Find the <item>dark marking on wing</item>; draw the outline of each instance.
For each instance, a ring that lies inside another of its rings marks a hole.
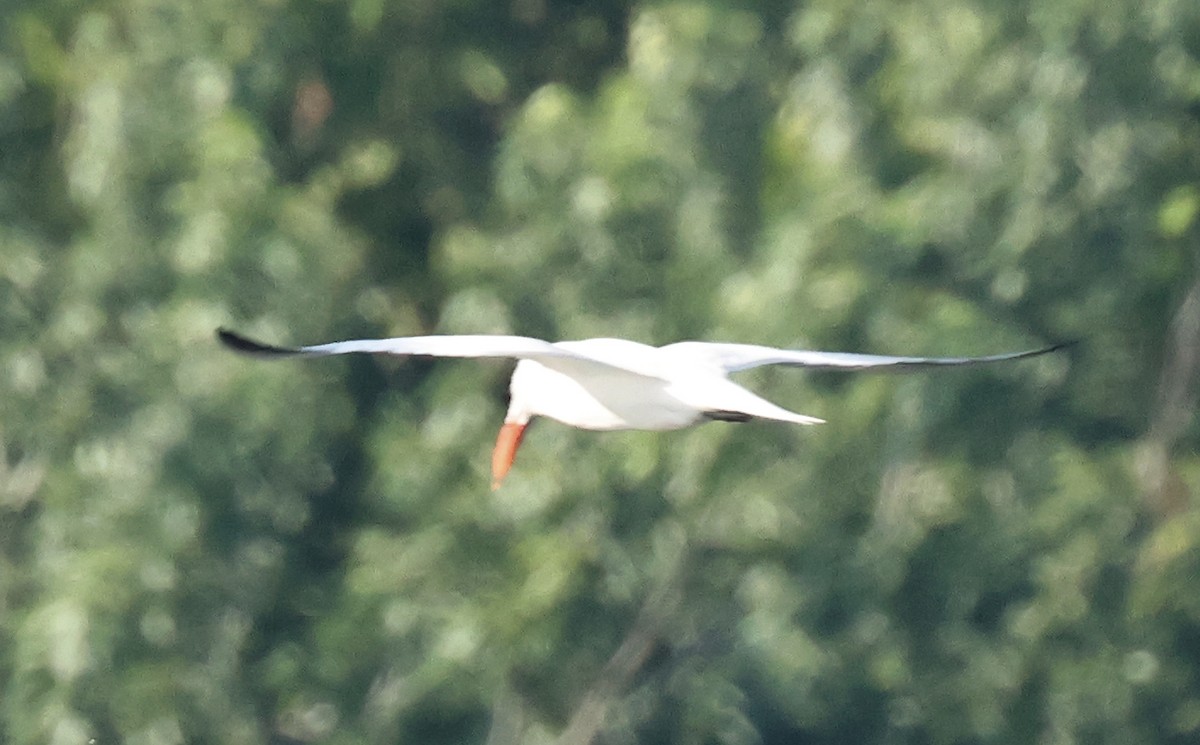
[[[240,353],[263,356],[292,356],[304,354],[304,352],[296,348],[276,346],[267,344],[253,340],[224,328],[218,328],[217,333],[219,341],[227,347]]]
[[[743,423],[749,421],[755,417],[743,412],[733,411],[715,410],[703,412],[704,417],[710,420],[717,421]]]

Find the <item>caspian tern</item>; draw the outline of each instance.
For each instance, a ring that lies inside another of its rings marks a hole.
[[[783,409],[730,380],[728,374],[766,365],[781,365],[819,369],[863,370],[868,369],[901,370],[994,363],[1043,355],[1069,345],[1059,344],[1033,350],[977,357],[929,358],[779,349],[759,345],[687,341],[656,347],[622,339],[600,338],[553,343],[529,337],[494,335],[448,335],[349,340],[311,346],[283,347],[255,341],[225,329],[218,329],[219,340],[234,351],[266,357],[323,356],[353,353],[378,353],[405,356],[476,358],[514,358],[518,360],[510,381],[510,403],[492,455],[493,489],[498,488],[510,469],[528,423],[535,416],[543,416],[579,428],[591,430],[675,430],[710,420],[743,422],[758,418],[807,425],[825,421]]]

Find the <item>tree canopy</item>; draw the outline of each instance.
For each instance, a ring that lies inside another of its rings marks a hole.
[[[339,1],[8,0],[0,47],[0,741],[15,743],[673,743],[956,744],[1193,743],[1200,734],[1200,432],[1193,418],[1200,367],[1200,8],[1182,0],[769,2]],[[283,343],[436,333],[513,333],[557,339],[615,336],[656,344],[692,339],[892,354],[981,355],[1078,338],[1071,351],[1001,367],[901,376],[750,370],[738,379],[784,406],[829,420],[821,427],[711,424],[678,433],[586,433],[548,422],[533,429],[504,488],[488,492],[487,453],[503,415],[509,363],[356,358],[263,365],[222,351],[212,334],[222,324]]]

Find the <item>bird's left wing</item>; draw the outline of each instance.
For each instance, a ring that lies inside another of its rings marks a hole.
[[[392,355],[467,358],[490,358],[532,359],[554,369],[577,370],[581,368],[601,369],[608,372],[654,379],[651,375],[625,368],[610,361],[597,359],[583,352],[531,337],[496,335],[441,335],[351,340],[299,347],[279,346],[256,341],[226,329],[217,329],[217,336],[224,345],[238,352],[264,357],[324,356],[358,353],[388,354]]]
[[[1070,346],[1071,342],[1057,344],[1033,350],[975,357],[912,357],[781,349],[756,345],[700,342],[681,342],[663,347],[664,351],[705,364],[715,366],[728,373],[769,365],[786,365],[821,370],[866,370],[870,369],[904,371],[933,367],[963,366],[993,363],[1039,356]]]

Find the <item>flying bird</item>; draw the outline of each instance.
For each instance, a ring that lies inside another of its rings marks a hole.
[[[771,364],[822,370],[907,370],[987,364],[1039,356],[1069,346],[1065,343],[1026,351],[975,357],[930,358],[780,349],[748,344],[687,341],[656,347],[622,339],[606,338],[553,342],[528,337],[497,335],[441,335],[341,341],[311,346],[287,347],[262,343],[223,328],[216,331],[221,342],[237,352],[272,358],[366,353],[411,356],[474,358],[513,358],[518,360],[510,381],[510,403],[492,455],[492,489],[498,488],[510,469],[530,419],[538,415],[587,430],[675,430],[712,420],[741,422],[760,418],[809,426],[825,421],[781,408],[729,379],[729,374]]]

